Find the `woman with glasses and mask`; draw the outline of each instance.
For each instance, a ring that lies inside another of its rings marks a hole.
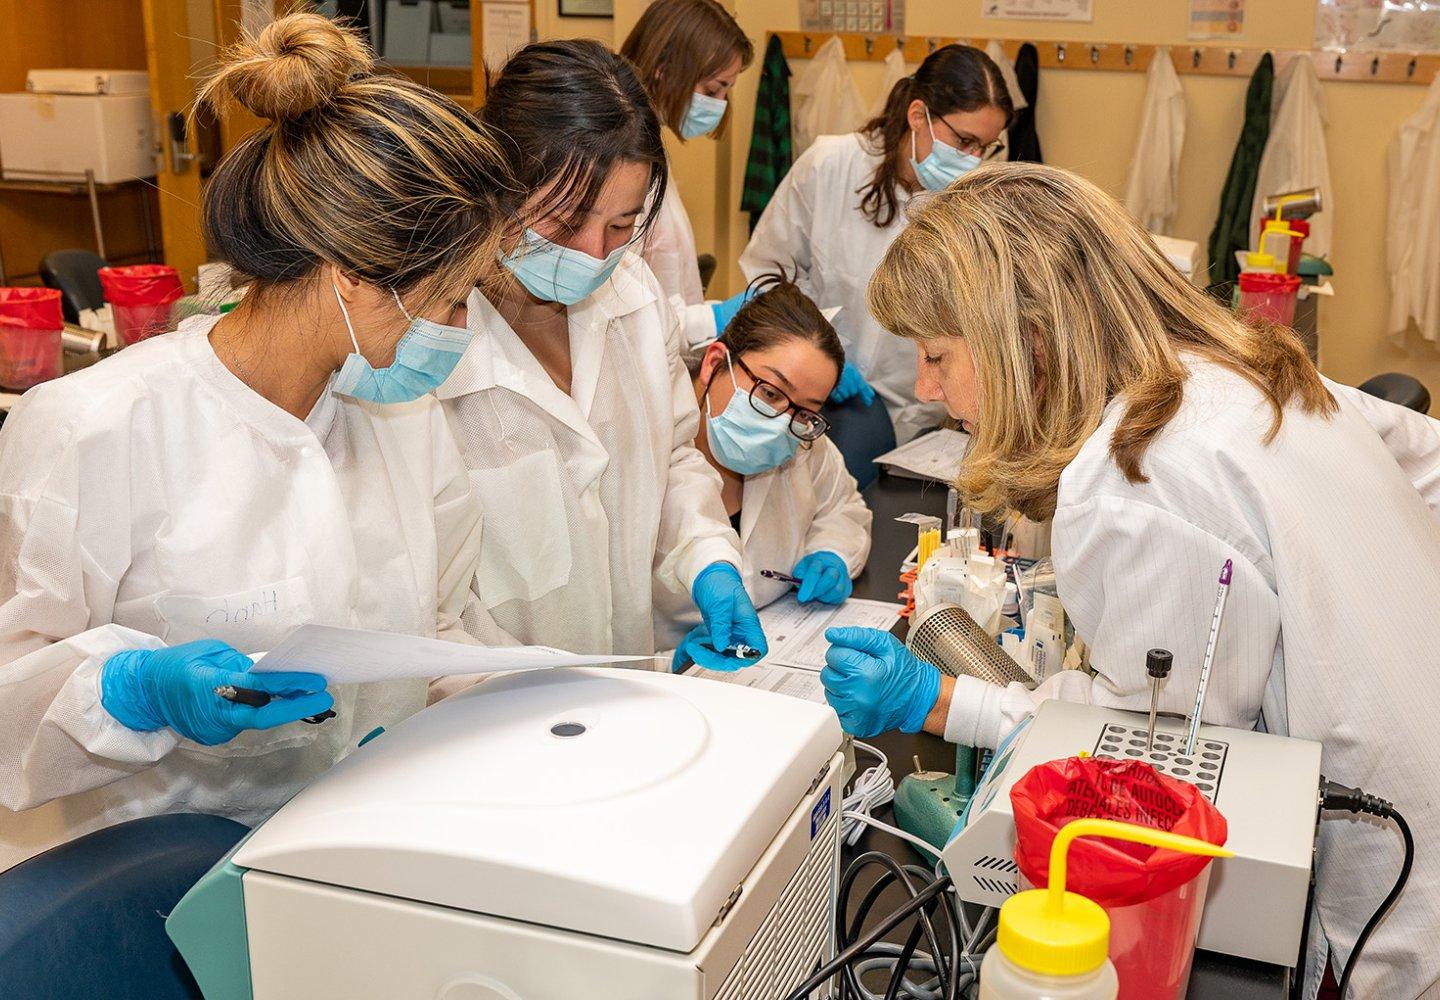
[[[306,622],[471,641],[460,626],[479,556],[481,514],[441,408],[428,394],[448,376],[469,337],[451,317],[480,272],[496,268],[500,189],[509,182],[498,150],[471,114],[430,89],[372,68],[372,56],[357,37],[314,13],[282,17],[228,54],[201,94],[210,103],[231,95],[265,123],[219,161],[203,192],[203,221],[209,252],[251,280],[242,302],[224,317],[203,316],[23,396],[0,437],[0,869],[85,833],[136,817],[196,811],[257,823],[379,726],[391,726],[425,705],[424,680],[333,686],[314,673],[251,673],[252,658]],[[260,707],[223,698],[222,688],[257,688],[272,699]],[[333,708],[335,717],[318,726],[301,723]]]
[[[872,516],[835,445],[825,436],[829,426],[818,411],[833,390],[844,365],[845,355],[833,327],[796,284],[780,275],[768,275],[751,286],[755,295],[734,317],[719,340],[707,347],[693,374],[693,387],[705,422],[694,443],[722,478],[725,510],[742,539],[745,583],[757,606],[765,606],[792,590],[801,602],[841,603],[852,593],[851,578],[862,570],[870,549]],[[693,611],[671,601],[661,606],[671,638],[693,621]],[[763,570],[777,571],[799,583],[763,576]],[[680,655],[675,668],[688,665]]]
[[[906,206],[914,194],[939,190],[1002,150],[999,138],[1014,114],[1001,70],[980,49],[950,44],[929,55],[911,76],[896,83],[881,114],[853,135],[823,136],[796,161],[765,210],[739,263],[748,280],[777,268],[794,274],[802,289],[822,308],[843,307],[834,322],[848,359],[831,401],[839,403],[857,397],[868,405],[877,393],[885,404],[901,443],[944,420],[943,408],[916,400],[914,389],[918,361],[914,347],[891,338],[874,319],[866,304],[866,286],[885,251],[904,226]]]
[[[481,640],[539,642],[585,653],[654,654],[653,602],[660,593],[695,605],[703,622],[686,643],[696,660],[716,669],[736,669],[754,659],[730,654],[740,645],[763,655],[766,641],[741,579],[738,541],[721,504],[718,478],[692,444],[700,419],[679,350],[679,324],[653,274],[634,249],[645,232],[644,206],[664,197],[666,164],[660,126],[646,93],[626,61],[592,40],[530,44],[509,60],[491,88],[480,116],[500,141],[518,181],[513,237],[502,251],[503,272],[482,284],[468,299],[468,326],[476,336],[440,393],[487,515],[476,588],[487,612],[465,622]]]

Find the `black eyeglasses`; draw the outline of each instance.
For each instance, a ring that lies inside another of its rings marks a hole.
[[[827,432],[830,426],[826,420],[817,413],[794,402],[783,390],[756,375],[737,355],[731,353],[730,357],[735,364],[754,384],[748,395],[753,409],[766,418],[776,418],[789,414],[790,422],[790,432],[801,441],[810,442],[817,440]]]
[[[976,156],[982,160],[991,160],[1004,151],[1005,145],[1003,139],[997,139],[989,143],[983,143],[975,137],[958,131],[940,115],[932,113],[932,121],[940,121],[956,140],[956,148],[963,152]]]

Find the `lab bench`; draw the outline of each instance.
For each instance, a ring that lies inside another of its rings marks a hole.
[[[915,527],[893,520],[903,514],[913,512],[944,516],[947,490],[944,485],[882,474],[863,494],[874,515],[872,549],[865,569],[855,582],[854,598],[895,601],[899,592],[898,568],[915,543]],[[1288,993],[1289,969],[1204,951],[1196,951],[1188,993],[1191,1000],[1284,1000]],[[938,737],[926,733],[910,734],[891,732],[865,741],[885,753],[896,781],[913,767],[916,757],[925,770],[952,772],[955,764],[954,748]],[[870,827],[854,848],[845,848],[844,862],[865,851],[880,851],[906,862],[916,862],[919,856],[898,837]],[[885,896],[872,913],[884,912],[904,899],[898,892]],[[894,823],[889,805],[876,810],[876,818]],[[862,770],[876,762],[863,753],[857,754],[857,768]],[[902,925],[890,938],[903,945],[906,926]],[[895,630],[902,637],[906,626],[903,621]]]

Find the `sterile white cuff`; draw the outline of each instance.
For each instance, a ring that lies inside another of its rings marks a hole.
[[[998,746],[1003,719],[1002,708],[1003,688],[971,676],[960,676],[955,679],[955,685],[946,721],[944,738],[952,743],[980,748],[993,749]]]

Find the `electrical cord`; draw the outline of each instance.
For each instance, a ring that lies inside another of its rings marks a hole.
[[[1390,891],[1371,915],[1357,939],[1339,982],[1339,996],[1345,997],[1354,971],[1358,964],[1364,948],[1372,934],[1403,891],[1409,879],[1413,865],[1415,848],[1412,834],[1407,822],[1389,801],[1353,788],[1329,781],[1322,776],[1322,809],[1326,810],[1368,814],[1392,820],[1401,832],[1404,843],[1404,853],[1401,868]]]
[[[841,835],[843,842],[852,847],[857,843],[863,832],[862,817],[869,817],[876,808],[894,800],[895,788],[894,779],[889,767],[887,756],[876,747],[857,740],[852,744],[856,750],[865,752],[878,759],[880,764],[869,768],[857,775],[843,801]]]

